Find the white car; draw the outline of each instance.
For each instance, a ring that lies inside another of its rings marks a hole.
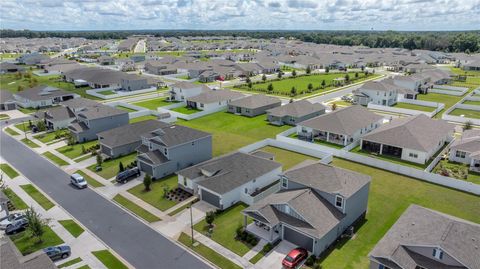
[[[25,217],[25,215],[20,213],[15,213],[11,214],[7,217],[4,219],[0,221],[0,229],[4,230],[8,227],[13,223],[18,220],[26,218]]]
[[[72,174],[70,178],[71,183],[78,188],[82,189],[83,188],[87,188],[88,185],[85,179],[80,174],[74,173],[76,174]]]

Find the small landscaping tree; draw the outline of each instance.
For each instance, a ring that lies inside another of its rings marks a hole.
[[[251,80],[249,76],[247,76],[245,81],[246,81],[247,84],[252,82],[251,81]]]
[[[292,87],[290,92],[291,94],[291,95],[295,96],[297,92],[296,88],[294,87]]]
[[[37,242],[40,243],[42,242],[42,235],[43,235],[45,231],[44,227],[48,224],[49,220],[47,219],[42,219],[40,214],[31,206],[31,207],[26,210],[25,213],[26,221],[27,219],[28,225],[27,230],[30,232],[31,236],[37,238]]]
[[[267,91],[270,93],[273,92],[274,88],[271,82],[267,87]]]
[[[346,74],[345,77],[345,81],[348,82],[349,82],[350,78],[348,74]]]
[[[43,120],[39,120],[41,121],[38,121],[36,127],[37,125],[38,131],[40,131],[41,132],[46,130],[46,126],[44,121]]]
[[[307,66],[306,70],[306,74],[310,74],[311,72],[310,66]]]
[[[324,80],[323,79],[321,83],[322,89],[325,88],[326,84],[326,81]]]
[[[465,130],[469,130],[472,129],[472,123],[471,121],[467,121],[463,127],[464,132]]]
[[[206,213],[206,217],[205,220],[208,225],[209,228],[211,228],[214,220],[215,218],[215,213],[214,211],[210,211]]]
[[[355,78],[358,78],[359,76],[358,72],[355,73]]]
[[[282,74],[283,75],[281,70],[279,70],[277,76],[279,79],[282,78]]]
[[[307,88],[309,91],[310,92],[311,92],[313,88],[313,84],[311,83],[309,83],[307,87]]]
[[[253,85],[251,81],[249,82],[248,83],[248,88],[251,89],[252,89]]]
[[[335,103],[333,103],[331,107],[333,112],[334,111],[337,109],[337,104]]]
[[[267,79],[266,75],[264,73],[262,76],[262,80],[264,83]]]
[[[24,87],[21,85],[20,84],[17,88],[17,92],[18,90],[19,92],[24,90]]]
[[[125,169],[123,164],[120,160],[119,165],[119,172],[123,172]]]
[[[145,191],[147,191],[147,192],[151,190],[152,179],[150,175],[148,174],[146,174],[143,180],[144,188],[145,186]]]
[[[101,167],[103,162],[103,160],[101,154],[97,154],[96,159],[97,167]]]
[[[67,144],[71,146],[72,148],[75,143],[75,137],[73,135],[69,134],[67,138]]]
[[[291,74],[292,74],[293,77],[297,77],[295,76],[297,75],[296,70],[293,70]]]
[[[87,152],[87,151],[84,145],[82,145],[81,148],[83,154],[86,154]]]
[[[326,67],[325,68],[325,73],[329,73],[330,68],[328,66]]]
[[[167,184],[163,184],[162,186],[163,192],[163,198],[167,198],[168,196],[169,190],[170,192],[170,188]]]

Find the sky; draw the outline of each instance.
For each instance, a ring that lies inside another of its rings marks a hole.
[[[446,30],[480,30],[480,0],[274,0],[101,0],[36,0],[0,0],[0,28],[40,30],[132,30],[155,29],[229,30],[376,30],[403,30],[407,31]]]

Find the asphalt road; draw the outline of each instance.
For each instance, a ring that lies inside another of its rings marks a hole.
[[[69,175],[16,140],[1,131],[0,140],[0,152],[2,157],[22,173],[92,232],[133,266],[139,269],[167,268],[194,269],[212,268],[206,263],[167,239],[140,221],[89,188],[81,190],[75,189],[69,185]]]

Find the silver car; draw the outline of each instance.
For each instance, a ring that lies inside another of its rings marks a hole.
[[[14,222],[25,218],[25,215],[21,213],[14,213],[9,215],[0,221],[0,229],[4,230],[14,223]]]
[[[70,178],[71,184],[77,187],[78,188],[82,189],[83,188],[87,188],[87,186],[88,186],[86,181],[83,177],[82,175],[75,173],[76,174],[72,174]]]

